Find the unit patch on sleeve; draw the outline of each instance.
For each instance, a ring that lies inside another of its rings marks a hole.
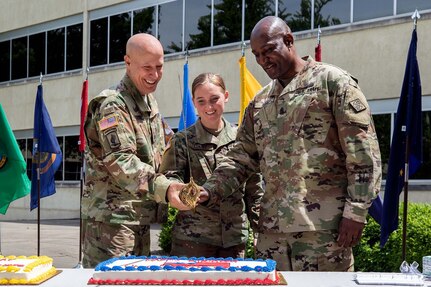
[[[356,100],[353,100],[349,102],[350,106],[354,109],[356,113],[358,113],[364,110],[366,110],[366,106],[358,99],[354,99]]]
[[[120,138],[119,140],[118,134],[116,129],[111,129],[113,130],[107,130],[109,131],[105,132],[105,136],[108,142],[111,149],[116,149],[120,147],[121,145]]]
[[[102,131],[107,129],[110,128],[114,127],[118,125],[118,121],[116,116],[114,115],[110,115],[112,116],[102,118],[100,121],[98,121],[99,130]]]

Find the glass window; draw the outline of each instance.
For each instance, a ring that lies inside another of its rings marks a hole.
[[[151,34],[155,36],[156,29],[155,28],[155,7],[149,7],[151,8],[146,8],[139,10],[134,11],[133,18],[133,34],[142,33],[146,33]]]
[[[64,160],[65,172],[65,176],[64,180],[80,180],[81,160],[81,156],[79,152],[78,145],[79,136],[65,136],[65,151]]]
[[[58,142],[63,155],[63,157],[62,162],[57,170],[54,176],[56,181],[57,180],[61,181],[63,180],[63,176],[64,158],[64,144],[63,137],[57,137]]]
[[[27,76],[27,36],[15,39],[12,40],[12,80],[24,78],[28,77]]]
[[[227,1],[219,0],[215,0],[214,3],[214,45],[219,45],[228,43],[241,42],[241,30],[242,26],[241,22],[242,16],[242,0],[233,0]]]
[[[131,35],[131,13],[124,13],[110,17],[110,32],[109,63],[113,63],[120,62],[124,61],[124,56],[126,53],[126,44],[128,39]]]
[[[10,79],[10,41],[3,41],[5,42],[0,42],[0,67],[2,67],[0,70],[0,82],[9,81]]]
[[[257,22],[264,17],[271,15],[275,15],[275,7],[273,1],[245,1],[245,19],[244,36],[244,40],[250,39],[250,35],[252,30]]]
[[[334,0],[330,1],[324,0],[315,0],[314,28],[317,28],[319,25],[323,27],[341,24],[350,22],[350,1],[342,0]]]
[[[94,66],[107,64],[107,40],[108,34],[107,30],[108,24],[108,18],[103,18],[97,20],[91,21],[90,28],[90,66]]]
[[[429,0],[397,0],[397,14],[409,13],[413,14],[415,10],[415,9],[422,10],[431,9],[431,1]]]
[[[421,113],[423,117],[422,120],[423,137],[422,135],[423,162],[421,166],[417,172],[411,177],[414,179],[431,179],[431,171],[430,173],[431,167],[431,111],[426,111]]]
[[[159,39],[163,46],[164,50],[166,54],[182,51],[182,1],[174,1],[159,6]]]
[[[47,73],[49,74],[53,73],[62,72],[65,70],[64,64],[65,60],[65,56],[64,52],[65,48],[65,28],[60,28],[52,30],[47,32]]]
[[[83,57],[82,59],[83,36],[83,24],[81,23],[79,24],[73,25],[66,27],[66,44],[67,42],[66,51],[66,70],[71,70],[78,69],[82,67],[82,63]]]
[[[311,0],[279,0],[278,5],[278,16],[283,19],[289,26],[292,30],[294,32],[306,30],[311,30]]]
[[[45,32],[29,36],[29,77],[38,76],[41,74],[45,74],[45,46],[46,48],[45,41]]]
[[[185,2],[185,40],[186,46],[189,50],[198,48],[207,47],[211,46],[211,0],[189,0]]]
[[[391,127],[391,114],[380,114],[378,115],[373,115],[373,119],[375,126],[379,144],[381,156],[382,164],[382,175],[383,179],[386,179],[388,168],[388,164],[390,149]]]
[[[393,0],[382,0],[378,1],[372,0],[354,0],[353,21],[358,21],[376,18],[390,16],[393,14]],[[374,7],[371,10],[370,7]]]

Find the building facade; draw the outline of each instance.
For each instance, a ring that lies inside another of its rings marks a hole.
[[[141,32],[151,33],[161,40],[166,54],[163,78],[155,94],[164,117],[173,128],[177,127],[181,110],[182,76],[186,53],[188,57],[190,82],[201,72],[216,72],[223,76],[231,96],[226,108],[228,121],[237,122],[239,111],[239,60],[243,51],[247,59],[247,67],[263,86],[270,80],[255,61],[249,47],[250,31],[258,20],[267,15],[276,15],[284,19],[294,31],[298,53],[314,56],[319,26],[321,30],[322,61],[337,65],[353,74],[357,78],[370,104],[379,137],[385,172],[389,155],[389,149],[394,119],[397,108],[413,26],[412,14],[417,8],[421,16],[417,21],[418,45],[417,54],[422,81],[423,134],[424,164],[411,182],[412,201],[431,201],[431,174],[431,83],[427,80],[431,74],[431,58],[427,55],[431,48],[431,0],[276,0],[269,1],[255,0],[65,0],[2,0],[5,9],[0,10],[0,100],[28,165],[30,177],[32,154],[33,116],[37,85],[41,79],[44,87],[44,98],[63,152],[63,163],[56,175],[57,194],[41,200],[42,218],[79,218],[81,161],[78,144],[82,82],[88,77],[90,99],[107,87],[115,85],[124,75],[123,57],[127,39],[133,34]],[[14,201],[5,217],[0,215],[1,220],[34,219],[37,212],[29,212],[29,197]]]

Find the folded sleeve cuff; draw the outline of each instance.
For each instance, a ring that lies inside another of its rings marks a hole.
[[[163,175],[158,175],[154,182],[154,199],[156,202],[163,203],[167,203],[166,198],[166,194],[170,184],[171,184],[171,181]]]

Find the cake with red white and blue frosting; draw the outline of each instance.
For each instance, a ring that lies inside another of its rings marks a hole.
[[[88,284],[127,285],[239,285],[265,285],[278,284],[279,280],[279,276],[276,271],[276,262],[269,259],[265,260],[259,259],[258,260],[237,258],[237,259],[228,258],[178,257],[154,256],[129,256],[125,257],[112,258],[97,265],[94,272],[93,277],[89,280]]]

